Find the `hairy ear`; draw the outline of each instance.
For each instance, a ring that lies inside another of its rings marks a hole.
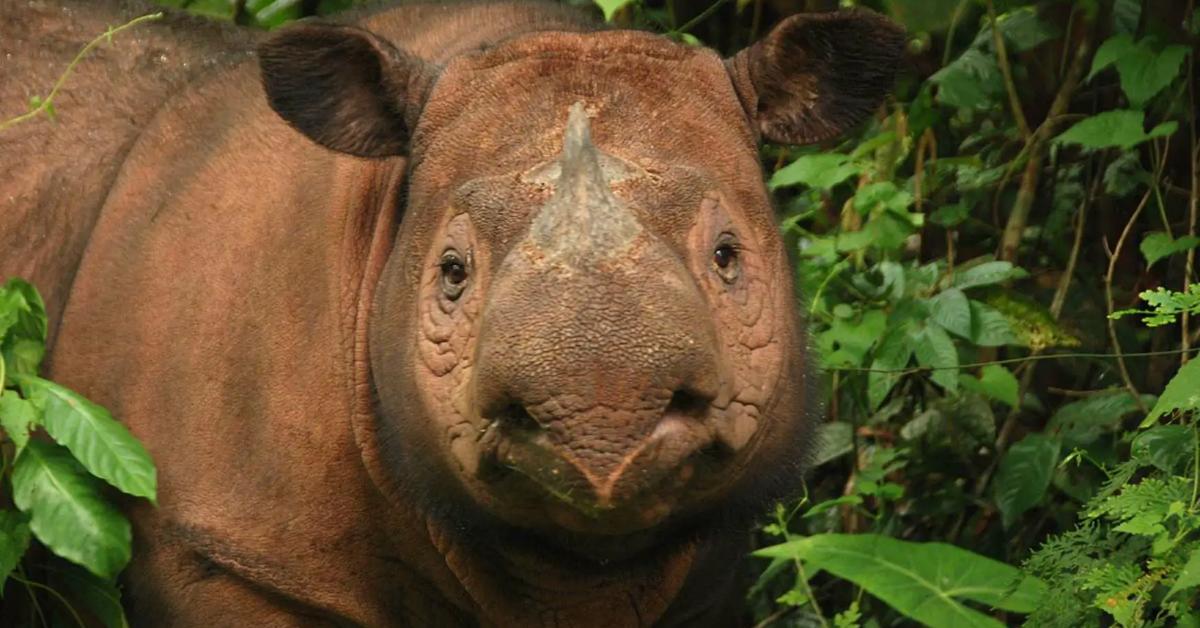
[[[426,63],[400,50],[368,31],[341,25],[301,24],[283,30],[260,45],[258,52],[263,84],[271,107],[292,126],[314,141],[333,150],[363,157],[384,157],[402,154],[409,138],[410,128],[422,103],[422,90],[433,73]]]
[[[902,29],[886,18],[866,10],[844,10],[839,12],[795,15],[783,21],[763,39],[725,62],[746,113],[763,137],[773,142],[801,144],[818,142],[839,135],[869,115],[892,89],[894,75],[905,48],[905,36]]]

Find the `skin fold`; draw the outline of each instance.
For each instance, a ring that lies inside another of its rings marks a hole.
[[[646,33],[606,29],[554,4],[496,2],[380,7],[330,23],[304,22],[266,36],[177,17],[138,29],[82,64],[57,106],[63,122],[34,121],[0,135],[0,274],[30,277],[46,295],[52,328],[49,376],[106,406],[144,442],[159,465],[160,506],[130,502],[136,550],[125,580],[130,615],[138,625],[737,626],[745,585],[738,573],[755,516],[796,489],[814,420],[805,334],[758,158],[759,141],[806,143],[827,140],[869,115],[888,91],[904,38],[892,23],[865,11],[795,17],[730,59]],[[82,3],[0,0],[0,58],[5,60],[0,107],[24,102],[95,33],[152,7],[115,1]]]

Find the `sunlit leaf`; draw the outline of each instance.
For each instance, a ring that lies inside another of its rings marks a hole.
[[[1193,249],[1200,245],[1200,238],[1193,236],[1182,236],[1177,239],[1172,238],[1169,234],[1161,232],[1151,232],[1144,237],[1139,247],[1146,260],[1148,268],[1153,266],[1156,262],[1166,257]]]
[[[1147,133],[1144,127],[1145,112],[1138,110],[1110,110],[1089,117],[1077,123],[1055,138],[1055,143],[1065,143],[1076,144],[1088,149],[1120,148],[1126,150],[1151,139],[1174,134],[1178,125],[1173,120],[1159,125]]]
[[[813,570],[823,570],[856,584],[910,618],[936,628],[999,628],[1003,623],[961,603],[966,600],[1017,613],[1028,613],[1036,607],[1045,591],[1045,585],[1038,580],[1021,574],[1017,568],[949,544],[908,542],[873,534],[821,534],[758,550],[754,555],[774,558],[783,557],[800,560]]]
[[[83,566],[102,578],[113,578],[130,559],[131,532],[129,522],[100,495],[101,485],[80,466],[65,448],[32,439],[17,459],[12,474],[13,500],[19,509],[31,516],[30,527],[34,535],[56,554]]]
[[[28,441],[31,429],[37,425],[40,413],[30,402],[19,397],[15,391],[5,390],[0,393],[0,426],[13,442],[16,453],[20,453]]]
[[[26,396],[43,409],[42,425],[51,437],[68,448],[89,472],[128,494],[155,500],[157,483],[155,467],[144,447],[118,422],[103,408],[72,391],[47,380],[30,376],[20,376],[18,380]]]
[[[972,378],[963,379],[964,383],[971,381],[966,386],[990,398],[1004,403],[1012,407],[1018,406],[1019,383],[1015,376],[1008,369],[1001,365],[987,365],[982,368],[978,379]]]
[[[603,11],[605,21],[611,21],[613,17],[619,10],[632,3],[633,0],[594,0],[595,4]]]
[[[848,155],[833,153],[817,153],[803,156],[771,175],[768,185],[771,189],[796,185],[802,185],[812,188],[826,190],[861,172],[862,165],[850,159]]]
[[[1141,426],[1146,427],[1156,422],[1162,417],[1175,413],[1194,412],[1200,408],[1200,359],[1193,359],[1183,366],[1169,382]]]

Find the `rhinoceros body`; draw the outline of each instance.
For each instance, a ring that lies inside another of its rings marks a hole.
[[[160,505],[128,504],[135,526],[135,558],[126,575],[128,608],[139,625],[602,626],[737,624],[745,584],[738,568],[754,515],[795,488],[811,421],[804,334],[793,304],[791,274],[756,160],[758,139],[801,143],[826,139],[868,114],[885,93],[903,37],[887,22],[864,12],[793,18],[732,60],[645,33],[605,30],[553,4],[400,5],[351,18],[352,25],[301,24],[266,37],[176,16],[132,31],[81,64],[56,104],[61,121],[34,120],[0,133],[0,276],[27,276],[44,292],[52,321],[49,376],[110,408],[146,445],[160,467]],[[0,0],[0,118],[16,115],[93,35],[150,7],[124,3]]]

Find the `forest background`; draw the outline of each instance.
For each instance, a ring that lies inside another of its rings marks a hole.
[[[800,300],[810,322],[815,358],[824,371],[825,414],[803,499],[776,507],[759,532],[746,615],[757,626],[1083,626],[1200,626],[1200,437],[1200,360],[1189,361],[1200,338],[1200,290],[1195,271],[1200,183],[1195,62],[1200,26],[1195,0],[569,0],[619,27],[643,28],[731,55],[790,14],[859,5],[890,15],[909,30],[909,47],[893,98],[849,137],[819,147],[763,146],[764,174],[775,196],[782,233],[795,254]],[[100,480],[134,496],[154,498],[153,465],[137,444],[101,409],[36,376],[46,324],[35,289],[17,280],[0,287],[0,414],[3,496],[0,500],[0,575],[4,599],[26,598],[20,620],[31,625],[124,625],[115,578],[128,559],[127,522],[100,502]],[[261,29],[352,7],[353,0],[163,0],[159,3]],[[75,490],[100,504],[87,513],[63,514],[32,489],[58,471],[78,480]],[[116,443],[125,456],[96,458],[93,442]],[[30,113],[54,116],[52,97],[31,100]],[[80,516],[91,518],[95,538],[79,538]],[[95,44],[120,45],[118,24]],[[36,426],[61,445],[27,439]]]

